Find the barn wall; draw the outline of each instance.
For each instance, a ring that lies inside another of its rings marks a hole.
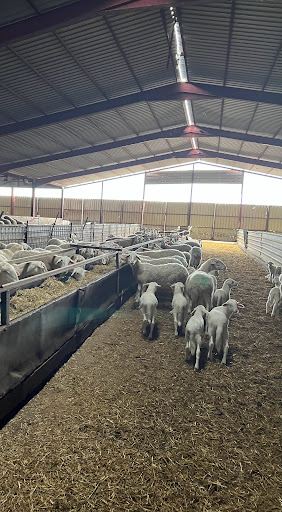
[[[99,199],[64,199],[64,218],[76,224],[83,223],[87,220],[93,222],[102,222],[110,224],[140,224],[143,215],[143,225],[147,227],[156,227],[167,231],[175,229],[179,226],[183,228],[187,227],[188,223],[194,227],[192,233],[195,238],[222,240],[236,240],[236,233],[238,228],[256,231],[269,231],[282,233],[282,206],[234,205],[202,203],[192,203],[190,208],[189,203],[145,202],[143,211],[143,201],[117,200],[102,200],[102,204]],[[61,199],[53,199],[37,198],[36,203],[36,211],[42,217],[55,218],[60,211]],[[30,216],[30,198],[22,197],[15,197],[14,208],[14,215]],[[0,211],[11,214],[11,197],[0,197]]]

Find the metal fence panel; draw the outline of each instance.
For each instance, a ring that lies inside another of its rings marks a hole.
[[[267,262],[271,261],[276,265],[282,266],[282,235],[273,233],[253,231],[239,230],[237,236],[237,242],[240,248],[244,249],[248,254],[261,263],[266,266]]]

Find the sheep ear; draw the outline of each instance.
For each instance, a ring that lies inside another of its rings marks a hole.
[[[175,284],[172,284],[172,285],[170,286],[173,290],[175,286]]]
[[[193,316],[196,310],[196,308],[194,308],[191,312],[191,316]]]
[[[246,307],[245,306],[239,303],[237,303],[237,307],[242,309]]]
[[[221,305],[227,307],[228,305],[228,303],[224,303]]]
[[[161,288],[161,285],[157,284],[157,286],[156,284],[157,288]]]

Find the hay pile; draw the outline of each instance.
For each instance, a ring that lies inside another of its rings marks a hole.
[[[93,270],[87,271],[84,279],[80,281],[76,281],[75,279],[70,277],[65,283],[54,277],[49,277],[39,286],[30,289],[18,290],[14,296],[10,299],[10,319],[13,319],[37,308],[73,290],[74,290],[87,283],[93,281],[99,277],[108,273],[116,268],[114,260],[112,260],[109,265],[96,265]]]
[[[0,490],[0,509],[6,512],[52,511],[61,512],[214,512],[277,512],[281,510],[280,438],[281,416],[281,321],[265,317],[264,307],[269,288],[263,268],[251,260],[233,244],[204,244],[205,258],[217,254],[227,265],[231,276],[241,282],[233,296],[247,305],[239,317],[233,319],[230,331],[230,353],[226,369],[220,368],[218,362],[207,363],[199,374],[194,374],[192,365],[184,362],[184,338],[174,340],[173,325],[168,304],[160,304],[158,315],[159,334],[152,344],[141,337],[141,313],[134,309],[132,299],[92,335],[36,397],[5,426],[0,434],[2,479]]]

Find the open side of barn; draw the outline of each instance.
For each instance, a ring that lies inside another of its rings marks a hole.
[[[216,255],[226,263],[229,276],[239,281],[239,286],[231,295],[244,304],[245,308],[238,317],[232,319],[230,329],[230,349],[227,368],[220,368],[218,360],[207,364],[203,356],[201,373],[195,375],[192,364],[185,363],[185,338],[175,339],[169,304],[160,302],[158,313],[158,334],[152,343],[141,336],[141,314],[134,308],[132,298],[91,336],[40,392],[2,430],[0,436],[2,448],[0,458],[3,474],[0,492],[0,506],[6,511],[46,510],[51,511],[172,511],[210,512],[219,511],[272,512],[280,510],[279,487],[281,480],[279,465],[279,435],[281,412],[281,319],[271,319],[265,316],[265,302],[271,285],[265,279],[265,269],[250,258],[234,244],[204,243],[204,259]]]

